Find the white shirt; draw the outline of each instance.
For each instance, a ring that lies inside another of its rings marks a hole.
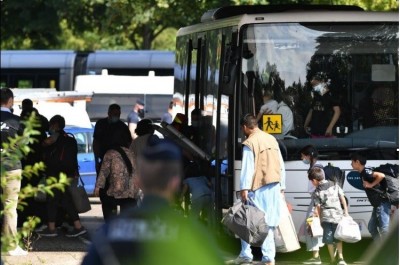
[[[268,100],[265,104],[261,106],[260,111],[261,114],[266,114],[264,113],[268,110],[267,109],[271,111],[272,113],[276,113],[278,109],[278,102],[275,100],[272,99]]]
[[[282,129],[282,133],[280,134],[274,134],[275,137],[279,139],[283,139],[285,135],[287,135],[290,131],[294,129],[294,122],[293,113],[289,107],[288,108],[287,104],[282,101],[278,104],[278,109],[276,113],[282,115],[282,124],[283,122]]]

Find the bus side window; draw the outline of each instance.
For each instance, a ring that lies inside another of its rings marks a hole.
[[[389,86],[379,85],[375,85],[373,89],[371,94],[360,100],[359,107],[360,118],[361,118],[363,127],[365,128],[379,126],[392,126],[398,124],[398,111],[395,107],[399,105],[395,103],[398,96],[395,95],[393,90]]]

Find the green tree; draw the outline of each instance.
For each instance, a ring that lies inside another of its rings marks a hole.
[[[175,35],[171,35],[179,28],[199,22],[202,15],[207,10],[218,7],[230,5],[283,4],[306,4],[357,5],[367,10],[383,11],[392,10],[398,10],[398,0],[392,0],[195,0],[103,0],[2,0],[1,5],[1,49],[61,49],[90,50],[107,49],[111,50],[132,49],[162,49],[175,50]]]
[[[57,46],[60,43],[58,37],[60,34],[59,22],[60,18],[52,0],[27,0],[9,1],[1,1],[1,34],[2,38],[1,43],[1,49],[26,49],[30,48],[41,49],[46,49]]]
[[[176,29],[199,21],[202,14],[207,10],[218,6],[231,4],[231,0],[204,0],[200,1],[184,0],[134,0],[112,1],[99,0],[97,1],[84,1],[86,4],[83,8],[86,12],[80,12],[80,19],[71,16],[70,12],[65,16],[74,34],[78,35],[86,32],[89,24],[91,30],[99,34],[104,44],[116,47],[124,46],[136,49],[150,49],[155,47],[151,43],[167,29]],[[96,16],[91,15],[94,12]]]

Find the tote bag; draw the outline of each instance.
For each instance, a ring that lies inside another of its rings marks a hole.
[[[309,224],[312,236],[313,237],[319,237],[323,236],[323,229],[321,225],[320,218],[318,217],[312,217],[312,222]]]
[[[359,226],[350,216],[344,216],[338,224],[334,236],[337,239],[341,241],[349,243],[353,243],[357,242],[361,240],[361,234]]]
[[[282,200],[281,205],[281,217],[278,225],[274,232],[274,236],[276,251],[284,253],[289,252],[295,251],[301,248],[296,232],[296,230],[293,222],[292,217],[284,200]]]
[[[81,178],[81,177],[74,179],[68,189],[71,195],[73,202],[78,213],[83,213],[87,212],[91,210],[91,207],[90,202],[88,196],[84,187],[84,184]]]

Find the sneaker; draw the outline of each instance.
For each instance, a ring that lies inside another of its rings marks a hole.
[[[46,237],[57,237],[58,235],[58,234],[57,230],[50,230],[49,228],[45,228],[44,230],[37,232],[39,235]]]
[[[347,265],[347,264],[344,260],[343,258],[340,258],[337,263],[337,265]]]
[[[66,236],[69,237],[77,237],[86,233],[87,233],[87,231],[83,226],[79,229],[74,228],[73,230],[66,233]]]
[[[41,232],[47,228],[47,225],[43,224],[42,225],[34,230],[36,232]]]
[[[228,264],[235,264],[239,265],[240,264],[245,265],[252,264],[252,259],[245,257],[238,257],[234,260],[231,260],[233,261]]]
[[[322,264],[320,257],[315,258],[313,257],[301,263],[306,264],[318,264],[316,265]]]
[[[13,256],[25,256],[29,253],[21,248],[21,247],[18,246],[13,250],[8,251],[8,255]]]

